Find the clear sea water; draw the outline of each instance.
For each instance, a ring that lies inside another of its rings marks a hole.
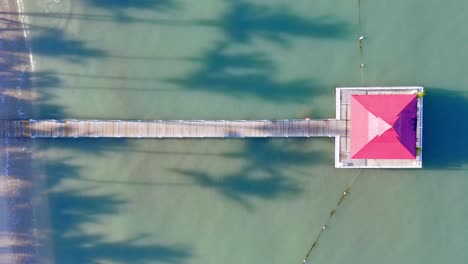
[[[334,116],[334,88],[338,86],[383,85],[420,85],[427,88],[424,117],[424,170],[346,170],[333,168],[333,139],[218,140],[38,140],[38,159],[47,178],[44,190],[48,203],[53,238],[50,246],[57,263],[142,263],[233,264],[244,263],[269,264],[300,263],[328,218],[343,191],[352,184],[350,192],[326,227],[309,259],[310,263],[410,263],[414,264],[465,263],[468,259],[468,156],[467,152],[468,70],[468,2],[460,0],[441,1],[431,0],[360,0],[335,0],[245,0],[24,0],[31,25],[31,45],[36,63],[35,88],[39,95],[35,118],[144,119],[235,119],[328,118]],[[364,35],[362,60],[365,65],[362,79],[358,37]]]

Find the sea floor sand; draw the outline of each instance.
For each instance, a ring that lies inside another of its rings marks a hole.
[[[39,163],[35,161],[34,141],[26,139],[0,139],[0,263],[36,263],[39,259],[41,263],[51,263],[50,258],[45,253],[48,247],[44,246],[48,242],[46,231],[47,206],[42,198],[41,189],[43,179]],[[30,54],[24,32],[25,29],[20,17],[17,2],[9,0],[0,0],[0,11],[4,12],[1,17],[0,29],[2,28],[0,42],[0,119],[28,118],[33,112],[34,106],[33,86],[31,81],[32,69]]]

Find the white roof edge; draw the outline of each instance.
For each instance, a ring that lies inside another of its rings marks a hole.
[[[349,165],[341,161],[339,155],[339,146],[340,142],[339,140],[339,136],[335,138],[335,168],[350,169],[367,169],[365,168],[374,169],[419,169],[423,167],[422,154],[422,119],[423,111],[418,111],[418,116],[420,120],[420,132],[419,139],[421,150],[419,155],[416,159],[416,164],[410,165],[374,165],[370,166],[364,165]],[[341,99],[340,95],[342,91],[340,90],[382,90],[392,90],[396,91],[409,90],[416,90],[416,92],[420,93],[424,91],[424,86],[371,86],[369,87],[336,87],[336,100]],[[423,103],[423,98],[421,97],[419,101],[422,109]],[[338,109],[337,107],[336,115],[338,120],[339,114]],[[338,101],[337,104],[338,107]]]
[[[373,86],[369,87],[336,87],[337,91],[338,89],[357,90],[411,90],[416,89],[420,90],[425,88],[422,86]]]
[[[335,168],[346,169],[419,169],[423,167],[421,166],[335,166]]]

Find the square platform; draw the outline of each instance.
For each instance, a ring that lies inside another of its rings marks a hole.
[[[392,95],[423,94],[424,88],[417,86],[410,86],[408,87],[348,87],[336,88],[336,119],[346,121],[345,130],[344,135],[339,135],[335,137],[335,167],[338,168],[422,168],[422,136],[423,100],[422,96],[418,96],[417,101],[416,143],[416,159],[355,159],[351,158],[351,101],[353,95]]]

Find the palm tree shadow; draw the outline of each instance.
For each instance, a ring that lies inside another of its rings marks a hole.
[[[37,261],[30,253],[31,246],[36,244],[39,251],[53,251],[53,259],[58,263],[88,263],[95,264],[104,262],[123,263],[184,263],[191,255],[191,250],[187,245],[177,244],[148,242],[146,234],[136,234],[131,237],[118,240],[110,239],[107,233],[90,232],[86,228],[90,225],[108,225],[113,216],[119,216],[122,207],[128,202],[117,193],[99,192],[98,187],[84,188],[66,187],[70,181],[79,180],[84,177],[81,167],[73,164],[73,159],[69,157],[56,159],[34,158],[45,166],[46,179],[41,197],[35,197],[42,201],[47,201],[48,207],[51,208],[49,217],[51,221],[50,226],[43,223],[39,226],[34,223],[38,219],[32,216],[30,212],[32,189],[39,182],[36,178],[41,175],[33,171],[32,153],[40,153],[41,147],[37,146],[32,148],[28,144],[24,144],[18,139],[6,146],[12,149],[9,151],[10,179],[22,185],[21,195],[14,195],[6,198],[15,206],[10,212],[14,212],[16,218],[9,230],[0,230],[17,233],[28,244],[12,246],[15,252],[24,254],[29,262],[33,263]],[[34,238],[34,234],[43,234]],[[48,214],[44,210],[40,214]],[[35,210],[45,209],[40,207]]]
[[[84,63],[86,60],[103,58],[107,56],[106,52],[100,49],[87,46],[83,41],[71,37],[66,34],[63,29],[53,28],[42,28],[32,35],[29,40],[29,45],[26,45],[23,35],[17,34],[16,38],[10,38],[2,40],[2,50],[11,54],[17,58],[20,58],[16,54],[29,54],[31,52],[27,46],[32,46],[32,52],[37,55],[47,56],[53,58],[60,58],[75,63]],[[0,14],[1,15],[11,15],[16,13]],[[21,29],[17,31],[22,31],[22,27]]]
[[[30,252],[48,247],[54,248],[53,257],[57,263],[100,263],[104,262],[123,263],[184,263],[191,255],[191,249],[185,245],[162,242],[149,242],[144,235],[140,234],[118,240],[111,240],[109,234],[90,232],[86,228],[90,225],[108,225],[102,221],[119,215],[126,202],[118,193],[100,192],[96,193],[92,190],[64,186],[71,181],[84,177],[83,168],[74,164],[73,156],[51,159],[41,154],[48,150],[65,149],[75,153],[82,153],[98,155],[102,154],[102,150],[110,145],[118,144],[124,146],[126,141],[101,140],[93,141],[89,140],[77,141],[13,139],[4,142],[9,160],[9,176],[14,183],[22,184],[20,188],[8,198],[13,206],[11,218],[16,219],[8,231],[28,239],[28,244],[13,246],[14,253],[25,255],[24,259],[31,263],[38,262]],[[43,118],[60,118],[67,117],[67,109],[53,102],[53,94],[43,88],[62,85],[62,78],[54,71],[46,71],[32,72],[29,63],[29,50],[20,32],[13,31],[15,35],[4,40],[2,54],[0,79],[2,83],[1,91],[3,103],[10,105],[16,110],[20,107],[25,111],[21,114],[14,111],[2,113],[3,119],[38,117]],[[35,54],[64,60],[74,63],[85,63],[92,58],[103,58],[106,54],[101,50],[90,48],[81,41],[67,37],[62,31],[56,29],[40,32],[30,40]],[[36,219],[31,211],[33,193],[40,174],[36,170],[35,163],[43,164],[45,179],[38,200],[48,201],[52,226],[36,225]],[[23,96],[37,92],[37,97],[28,99]]]
[[[172,0],[85,0],[88,4],[95,7],[109,9],[113,10],[132,9],[151,9],[164,10],[176,8],[178,5],[176,1]]]
[[[192,21],[195,24],[221,28],[227,37],[197,59],[202,63],[201,69],[188,76],[170,81],[177,82],[189,89],[198,89],[230,94],[234,96],[254,95],[267,100],[302,102],[312,95],[309,88],[312,82],[308,80],[277,81],[273,77],[279,72],[267,52],[232,52],[232,45],[246,45],[258,36],[286,47],[291,37],[314,37],[337,38],[342,37],[346,31],[341,23],[324,19],[310,22],[296,17],[290,12],[267,11],[247,4],[235,4],[223,21]],[[184,263],[191,255],[190,248],[185,245],[146,242],[143,235],[120,240],[109,240],[105,234],[91,233],[85,228],[90,225],[109,225],[101,221],[118,215],[127,201],[117,193],[96,193],[89,190],[75,188],[65,189],[62,185],[68,181],[97,177],[84,177],[83,168],[75,165],[69,156],[54,160],[42,159],[47,177],[46,192],[51,207],[52,231],[52,242],[55,248],[55,258],[58,263],[98,263],[107,262],[130,263],[146,263],[161,262]],[[248,163],[237,172],[228,173],[220,178],[203,172],[177,169],[173,170],[191,178],[199,185],[213,190],[249,210],[254,210],[254,201],[258,199],[268,200],[293,197],[302,192],[299,183],[285,174],[285,169],[319,160],[320,154],[304,152],[297,154],[296,149],[278,148],[269,141],[247,141],[245,151],[224,154],[228,158],[244,157]],[[39,55],[74,63],[85,63],[92,59],[101,59],[109,56],[105,51],[90,47],[83,42],[69,37],[59,29],[41,29],[31,40],[33,51]],[[61,85],[62,81],[54,71],[32,73],[26,71],[19,80],[28,84],[24,87],[38,87],[39,93],[37,118],[67,118],[67,109],[52,102],[53,94],[42,88]],[[156,9],[170,7],[173,1],[139,0],[86,0],[88,4],[108,9],[123,21],[132,21],[132,17],[127,14],[129,10],[152,8]],[[101,155],[103,149],[117,144],[124,146],[125,142],[112,140],[46,141],[38,141],[39,148],[49,149],[60,148],[87,155]],[[25,63],[23,56],[29,52],[25,45],[14,46],[23,39],[19,37],[11,41],[4,42],[7,52],[18,54],[15,67]],[[32,157],[18,155],[15,160],[30,164]],[[9,80],[11,85],[17,84],[16,76]],[[25,213],[20,219],[30,219]],[[20,168],[23,163],[11,165]],[[34,230],[24,229],[25,234]],[[18,75],[24,71],[17,71],[13,73]]]
[[[236,173],[232,174],[224,175],[220,178],[214,176],[200,171],[174,169],[170,170],[193,179],[195,183],[205,188],[212,188],[226,198],[235,202],[251,212],[254,208],[252,201],[254,199],[265,199],[263,200],[290,196],[300,192],[300,188],[285,177],[274,177],[270,175],[265,177],[259,177],[253,176],[252,169],[247,167]]]
[[[424,167],[430,169],[462,169],[468,162],[468,153],[466,149],[468,142],[466,135],[468,128],[468,123],[464,121],[468,112],[468,101],[466,92],[459,92],[441,88],[435,88],[429,87],[424,98],[423,147],[422,151]]]
[[[335,20],[329,17],[322,17],[313,19],[309,19],[300,18],[288,8],[283,6],[272,8],[266,5],[254,4],[241,1],[233,1],[231,8],[222,21],[215,22],[213,25],[217,25],[223,28],[232,41],[239,42],[249,42],[254,38],[259,36],[282,45],[287,45],[289,37],[338,38],[344,38],[348,32],[347,25],[343,22]]]
[[[39,35],[31,39],[31,45],[34,49],[34,53],[42,55],[51,56],[55,58],[62,58],[76,63],[80,62],[84,62],[85,59],[98,58],[102,58],[106,56],[106,52],[102,50],[88,47],[81,41],[69,38],[65,34],[62,30],[54,29],[49,29],[44,31]]]
[[[51,240],[53,244],[54,256],[57,263],[100,263],[104,260],[119,263],[150,263],[155,262],[182,263],[192,255],[189,246],[177,244],[169,244],[162,242],[158,244],[145,241],[146,236],[142,234],[136,235],[134,237],[120,240],[107,240],[108,234],[90,233],[84,229],[88,224],[101,225],[108,224],[104,221],[120,214],[121,207],[128,202],[116,193],[99,193],[99,187],[85,188],[62,188],[63,184],[72,181],[77,181],[88,178],[82,171],[82,167],[74,165],[72,157],[63,157],[55,159],[41,161],[45,167],[45,174],[47,175],[46,188],[48,204],[52,208],[50,217],[52,229],[52,235]],[[68,148],[74,151],[85,152],[90,151],[92,144],[97,152],[92,153],[99,155],[99,148],[115,143],[110,141],[102,143],[96,142],[83,142],[71,144]],[[38,148],[50,149],[63,147],[63,142],[38,142],[44,146]],[[83,148],[76,148],[80,145],[89,145]]]
[[[187,246],[161,243],[157,244],[145,242],[145,235],[138,235],[132,238],[117,241],[108,239],[102,234],[90,234],[83,229],[88,224],[106,224],[100,219],[119,214],[120,208],[127,202],[115,194],[88,194],[88,190],[73,189],[65,191],[50,191],[48,197],[50,206],[54,209],[51,212],[53,231],[54,252],[57,263],[100,263],[104,260],[120,263],[146,263],[155,262],[182,263],[191,255],[190,250]],[[81,178],[75,168],[71,167],[65,168],[64,163],[60,160],[57,165],[51,165],[55,168],[66,169],[67,177]],[[48,170],[48,177],[62,177],[62,172],[54,170]],[[66,179],[62,179],[49,183],[49,189],[53,189],[54,185]]]
[[[307,150],[304,147],[304,143],[310,141],[310,139],[302,139],[299,138],[295,139],[247,139],[245,142],[244,152],[229,152],[224,154],[225,157],[232,158],[242,158],[247,160],[251,166],[257,168],[278,170],[284,168],[308,165],[316,163],[320,163],[323,159],[321,153]]]
[[[256,200],[290,199],[300,194],[302,189],[298,181],[287,173],[292,167],[304,166],[321,161],[321,157],[320,153],[301,150],[302,146],[291,144],[291,141],[285,141],[278,143],[279,141],[259,139],[248,139],[243,152],[226,152],[223,156],[230,159],[243,159],[248,163],[241,167],[238,171],[221,175],[215,175],[198,170],[190,170],[175,168],[170,170],[192,179],[194,183],[204,188],[212,189],[227,199],[235,202],[239,205],[252,212],[255,208],[254,204]]]
[[[312,94],[311,87],[318,85],[309,80],[305,80],[279,81],[275,80],[276,70],[271,59],[270,60],[265,52],[250,52],[229,54],[229,43],[218,43],[214,48],[210,50],[201,58],[196,60],[202,62],[202,68],[186,76],[166,79],[167,82],[182,86],[188,89],[205,91],[228,95],[239,98],[254,96],[267,100],[276,101],[306,102]]]
[[[219,41],[197,59],[201,64],[199,69],[186,76],[166,79],[167,82],[174,83],[188,89],[192,89],[218,93],[235,97],[242,97],[255,96],[265,100],[270,100],[276,102],[306,102],[313,95],[319,95],[324,92],[323,85],[309,78],[286,80],[277,80],[279,73],[274,61],[266,51],[239,51],[235,48],[240,46],[245,48],[252,44],[252,40],[261,39],[283,47],[288,47],[294,38],[342,38],[346,36],[348,31],[346,24],[326,17],[314,19],[307,19],[297,16],[287,8],[272,9],[267,5],[258,5],[235,0],[221,20],[203,20],[195,21],[194,24],[219,28],[225,35],[225,39]]]

